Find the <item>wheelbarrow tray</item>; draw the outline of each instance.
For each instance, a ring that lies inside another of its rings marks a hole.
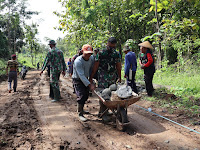
[[[142,96],[133,96],[127,99],[121,100],[119,99],[115,101],[107,101],[102,98],[95,90],[94,92],[97,96],[103,103],[107,108],[112,109],[110,110],[117,109],[119,107],[127,108],[128,106],[138,101],[141,97]]]

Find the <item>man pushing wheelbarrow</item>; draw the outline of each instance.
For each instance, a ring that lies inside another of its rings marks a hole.
[[[91,84],[93,83],[93,80],[92,80],[96,72],[98,71],[97,76],[98,74],[98,88],[103,88],[103,89],[107,88],[111,85],[115,83],[116,83],[117,79],[120,83],[121,81],[121,57],[119,53],[119,52],[116,51],[116,47],[117,41],[114,37],[110,37],[108,40],[106,49],[104,49],[97,54],[95,60],[94,66],[91,74],[89,79]],[[100,101],[99,102],[100,105],[99,116],[101,116],[103,121],[105,122],[109,122],[110,121],[110,117],[108,115],[108,111],[105,112],[106,109],[107,111],[107,107],[102,103],[104,102]],[[103,116],[102,114],[103,112]]]

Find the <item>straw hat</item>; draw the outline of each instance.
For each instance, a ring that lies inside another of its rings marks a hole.
[[[146,41],[137,45],[151,49],[153,49],[153,47],[150,43],[149,41]]]

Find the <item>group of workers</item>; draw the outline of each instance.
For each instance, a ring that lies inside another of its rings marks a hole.
[[[121,82],[121,57],[120,53],[116,51],[116,47],[117,41],[114,37],[110,37],[107,42],[106,48],[102,50],[97,49],[93,50],[92,46],[88,44],[83,45],[81,49],[79,49],[78,54],[75,55],[72,60],[70,59],[68,63],[69,73],[72,78],[74,90],[77,96],[77,102],[78,106],[77,109],[79,118],[81,121],[85,121],[88,119],[83,115],[89,112],[84,111],[84,106],[89,96],[89,91],[95,90],[96,86],[93,81],[94,77],[98,82],[97,86],[104,89],[117,82]],[[53,100],[51,101],[54,102],[59,101],[61,97],[60,95],[59,82],[60,74],[65,75],[66,71],[66,66],[63,54],[63,52],[56,47],[56,42],[53,40],[49,41],[49,45],[51,49],[48,53],[43,64],[40,74],[41,75],[49,63],[50,69],[50,96]],[[144,69],[144,78],[147,92],[148,96],[152,96],[154,89],[152,84],[153,76],[155,72],[154,58],[152,52],[153,46],[147,41],[139,44],[140,48],[139,61],[141,69]],[[135,93],[139,93],[138,92],[135,81],[135,76],[137,68],[137,62],[135,53],[132,51],[130,46],[124,45],[123,51],[125,54],[125,73],[124,77],[125,77],[127,81],[127,85],[129,85]],[[8,61],[7,68],[10,68],[8,83],[9,81],[9,93],[11,89],[11,83],[14,79],[14,86],[13,88],[16,92],[16,74],[17,70],[16,55],[12,55],[12,60]],[[106,106],[99,100],[100,106],[99,114],[105,114],[101,117],[105,122],[109,120],[108,112],[103,112],[106,110]]]

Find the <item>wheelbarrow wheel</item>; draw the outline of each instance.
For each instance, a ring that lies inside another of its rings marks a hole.
[[[121,131],[125,131],[126,129],[126,125],[125,124],[129,122],[128,119],[126,110],[124,108],[120,108],[119,112],[118,113],[116,118],[116,122],[117,128]]]

